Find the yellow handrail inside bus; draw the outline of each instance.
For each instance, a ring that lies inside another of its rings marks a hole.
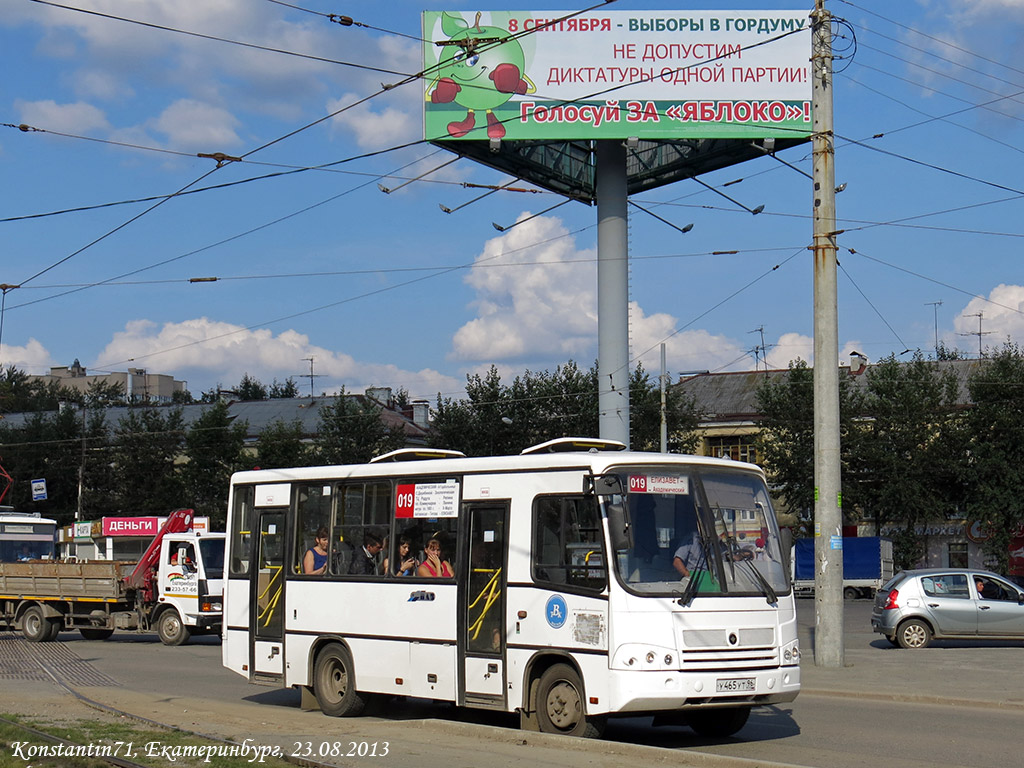
[[[473,609],[481,599],[486,597],[483,607],[478,617],[467,629],[471,640],[476,640],[482,627],[483,621],[492,605],[496,602],[500,594],[500,580],[501,568],[497,569],[473,569],[473,573],[492,573],[491,577],[481,591],[467,608]]]
[[[277,588],[264,607],[257,615],[257,622],[263,621],[263,626],[269,626],[283,590],[283,580],[277,587]],[[271,577],[262,593],[257,597],[257,602],[263,600],[270,592],[275,583],[281,575],[283,570],[283,566],[273,566],[267,565],[268,570],[274,571],[273,577]]]

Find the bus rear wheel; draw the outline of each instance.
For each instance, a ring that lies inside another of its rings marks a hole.
[[[731,736],[738,732],[747,722],[750,712],[750,707],[736,707],[734,708],[719,708],[690,712],[687,716],[687,724],[698,734],[705,737],[718,738]]]
[[[321,710],[324,714],[334,717],[349,717],[359,715],[363,710],[367,701],[367,696],[357,691],[355,685],[354,665],[349,651],[340,643],[330,643],[318,654],[314,669],[314,692]]]
[[[605,719],[601,717],[586,717],[584,690],[579,674],[570,665],[560,663],[550,666],[540,677],[537,692],[537,721],[542,732],[563,734],[588,738],[598,738],[603,731]]]

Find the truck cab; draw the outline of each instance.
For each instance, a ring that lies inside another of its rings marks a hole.
[[[181,645],[194,633],[220,633],[222,617],[223,573],[225,538],[223,533],[190,532],[164,534],[159,557],[157,597],[151,616],[151,623],[157,630],[162,642],[168,645]]]

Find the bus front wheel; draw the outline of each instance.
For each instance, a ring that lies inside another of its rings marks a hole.
[[[588,738],[598,738],[603,731],[604,717],[586,717],[583,684],[578,673],[570,665],[559,663],[551,666],[541,675],[537,690],[537,721],[542,732],[563,734]]]
[[[359,715],[366,705],[367,697],[355,689],[354,665],[349,651],[340,643],[330,643],[318,654],[314,669],[314,692],[321,710],[324,714],[334,717],[347,717]]]

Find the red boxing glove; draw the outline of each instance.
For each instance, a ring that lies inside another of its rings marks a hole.
[[[439,80],[436,87],[431,96],[431,101],[436,104],[443,103],[449,103],[454,101],[456,95],[462,88],[451,78],[446,77]]]
[[[504,93],[515,93],[521,95],[527,93],[528,85],[525,80],[521,79],[520,71],[516,65],[507,63],[502,63],[495,68],[491,73],[489,77],[494,83],[498,91]]]

